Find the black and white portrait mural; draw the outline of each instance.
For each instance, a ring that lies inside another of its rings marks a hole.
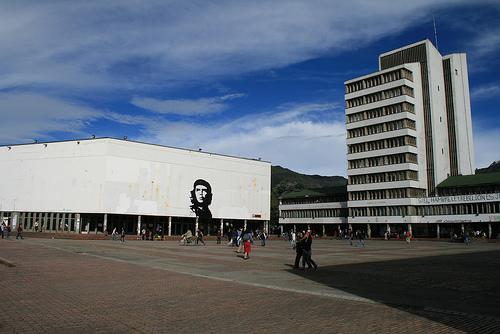
[[[202,179],[199,179],[194,182],[193,189],[190,193],[191,204],[190,209],[195,213],[197,217],[204,218],[212,218],[212,214],[209,208],[212,202],[212,189],[210,184],[206,181]]]

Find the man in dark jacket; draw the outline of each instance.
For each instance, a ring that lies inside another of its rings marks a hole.
[[[22,232],[23,230],[21,224],[19,224],[17,228],[17,232],[16,239],[20,239],[19,238],[23,239]]]
[[[307,263],[308,269],[311,269],[313,266],[316,271],[318,267],[316,263],[312,260],[311,255],[312,257],[312,236],[310,231],[307,231],[302,239],[304,243],[303,248],[303,258],[302,262],[304,267],[305,267],[305,263]]]
[[[296,252],[296,256],[293,268],[298,269],[300,260],[303,255],[303,251],[304,243],[302,240],[302,233],[299,232],[297,235],[297,241],[295,247]]]

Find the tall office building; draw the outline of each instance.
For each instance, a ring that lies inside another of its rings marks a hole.
[[[474,166],[471,117],[466,58],[465,54],[453,54],[443,57],[428,39],[379,55],[379,71],[345,82],[348,176],[349,221],[355,223],[396,223],[395,217],[406,217],[405,222],[417,222],[417,198],[436,196],[436,186],[450,176],[474,174]]]

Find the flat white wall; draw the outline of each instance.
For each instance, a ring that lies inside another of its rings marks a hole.
[[[443,58],[450,59],[452,88],[452,95],[455,114],[455,123],[457,151],[458,173],[464,175],[475,174],[475,163],[473,142],[470,97],[469,92],[468,75],[466,55],[463,53],[459,54],[452,54]]]
[[[449,177],[450,171],[450,164],[446,107],[444,79],[444,75],[441,55],[429,40],[426,41],[427,49],[427,57],[428,75],[429,93],[431,108],[431,124],[433,141],[434,173],[435,185],[437,185]]]
[[[101,207],[104,183],[104,175],[106,146],[100,141],[81,141],[79,145],[75,142],[53,143],[46,146],[44,144],[24,145],[0,148],[0,211],[60,212],[102,212]]]
[[[196,217],[190,209],[190,194],[195,180],[203,179],[211,184],[213,196],[212,203],[209,208],[214,218],[253,219],[270,220],[270,163],[251,160],[112,139],[95,139],[91,140],[49,143],[46,147],[42,144],[12,146],[10,150],[6,147],[0,147],[0,211],[21,211],[103,213]]]

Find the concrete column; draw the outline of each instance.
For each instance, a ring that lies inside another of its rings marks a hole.
[[[463,223],[461,225],[461,231],[463,235],[465,231],[465,227]]]
[[[66,219],[66,213],[62,213],[60,217],[60,219],[62,226],[62,230],[63,232],[67,231],[65,223]],[[76,221],[76,216],[75,219]]]
[[[349,230],[352,230],[353,228],[351,223],[349,223],[348,226]]]
[[[220,220],[220,236],[223,236],[224,234],[224,222],[222,217]]]
[[[11,217],[12,223],[12,229],[13,231],[17,228],[19,213],[15,212],[13,212]]]
[[[367,237],[370,238],[371,238],[371,228],[370,224],[367,224]]]
[[[390,225],[388,224],[386,224],[386,230],[390,233],[391,232]]]
[[[103,232],[104,234],[107,230],[107,213],[104,214],[103,223]]]
[[[437,239],[440,239],[440,226],[441,225],[437,224],[437,236],[436,234]]]
[[[44,226],[43,230],[46,231],[48,230],[48,225],[47,227],[48,223],[48,213],[42,213],[42,221],[43,221],[42,225]]]
[[[283,234],[283,225],[280,225],[281,234]]]
[[[75,233],[81,233],[81,217],[79,213],[75,214]],[[63,221],[63,230],[64,228],[64,220]],[[63,217],[64,219],[64,214],[63,213]]]
[[[65,213],[61,213],[60,215],[61,221],[61,228],[64,233],[66,231],[66,227],[65,223],[66,219],[66,215]],[[78,233],[82,232],[81,231],[81,226],[78,226]],[[35,230],[35,222],[33,222],[33,230]],[[80,225],[79,223],[78,225]],[[36,219],[35,220],[36,222]]]
[[[137,220],[137,235],[139,238],[140,234],[141,226],[141,222],[142,218],[141,215],[138,215]],[[154,234],[154,231],[152,231],[150,232]]]
[[[409,222],[408,225],[408,230],[413,237],[412,229],[412,226]]]
[[[323,223],[322,228],[322,235],[325,236],[326,231],[325,226]]]
[[[492,227],[491,223],[488,223],[488,238],[491,239],[492,237]]]
[[[245,218],[244,222],[244,226],[243,230],[245,231],[247,228],[247,221]]]
[[[194,231],[196,234],[197,229],[198,231],[199,217],[196,217],[195,224],[195,231]]]
[[[56,230],[55,217],[55,213],[52,212],[48,214],[48,223],[52,232],[55,232]],[[76,218],[76,213],[75,216]]]
[[[169,236],[173,235],[171,234],[172,228],[172,217],[169,217],[168,220],[168,236]]]
[[[294,223],[293,227],[293,231],[296,232],[297,231],[296,226]]]

